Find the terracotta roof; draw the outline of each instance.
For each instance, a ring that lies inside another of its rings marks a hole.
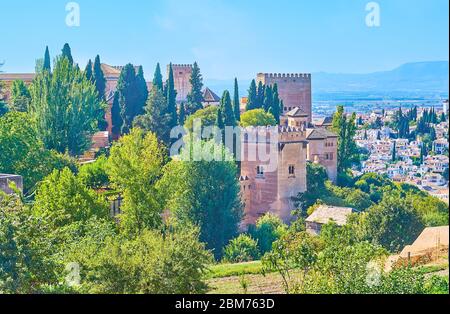
[[[291,117],[308,117],[308,114],[306,113],[298,107],[295,108],[287,113],[286,112],[286,116]]]
[[[207,86],[203,92],[203,97],[204,101],[209,103],[210,102],[220,102],[220,97],[211,90]]]
[[[306,138],[310,140],[321,139],[331,138],[335,138],[338,136],[337,135],[330,131],[324,128],[315,128],[313,129],[308,129]]]
[[[312,215],[309,216],[306,220],[306,222],[312,222],[322,224],[326,224],[333,220],[337,225],[342,226],[346,224],[348,216],[354,212],[353,208],[340,207],[336,207],[324,205],[317,208]]]
[[[328,125],[332,125],[333,119],[333,117],[326,117],[319,120],[320,121],[316,124],[320,126]]]

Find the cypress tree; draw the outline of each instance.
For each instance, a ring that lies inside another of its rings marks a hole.
[[[167,102],[167,114],[168,112],[170,118],[169,121],[169,127],[170,129],[174,128],[177,124],[177,108],[176,101],[177,93],[175,89],[174,77],[173,72],[172,64],[170,64],[169,67],[169,75],[167,83],[167,92],[166,96]],[[155,75],[155,80],[156,78],[156,73]],[[161,80],[161,85],[162,83],[162,78]],[[158,72],[158,67],[157,70]]]
[[[48,46],[46,46],[45,55],[44,54],[43,70],[46,71],[51,72],[51,63],[49,50]]]
[[[178,124],[181,126],[183,126],[185,122],[186,116],[185,111],[185,107],[184,103],[181,103],[180,108],[179,114],[178,117]]]
[[[195,62],[193,66],[191,75],[190,82],[192,86],[192,89],[187,98],[188,100],[187,108],[185,108],[188,114],[192,114],[201,109],[202,109],[203,95],[202,91],[203,85],[203,79],[197,62]]]
[[[255,80],[252,80],[248,93],[248,101],[246,106],[246,110],[248,111],[253,110],[257,108],[257,89]]]
[[[62,57],[66,57],[69,61],[70,65],[73,65],[73,59],[71,51],[71,49],[68,43],[66,43],[63,48],[62,51]]]
[[[440,122],[446,122],[447,121],[446,114],[443,112],[442,112],[440,120]]]
[[[137,103],[137,115],[143,114],[144,110],[149,94],[147,83],[144,76],[143,67],[139,65],[138,71],[136,77],[136,86],[138,94]]]
[[[238,81],[236,77],[235,79],[234,86],[234,90],[233,105],[235,116],[236,121],[240,121],[240,107],[239,90]]]
[[[105,98],[106,80],[103,71],[101,67],[100,57],[98,54],[95,59],[94,65],[93,68],[93,79],[94,77],[96,89],[99,95],[99,100],[104,100]]]
[[[164,92],[163,89],[163,78],[161,72],[160,64],[158,62],[155,70],[153,82],[153,86],[162,92]],[[172,64],[170,64],[170,69],[172,69]]]
[[[114,98],[111,110],[112,130],[113,137],[118,138],[121,132],[121,130],[123,122],[121,115],[121,110],[119,100],[119,93],[115,91]]]
[[[273,96],[272,89],[270,86],[266,86],[264,90],[264,109],[267,113],[271,107],[272,109],[273,103]]]
[[[280,123],[281,107],[279,95],[278,88],[277,84],[274,84],[273,89],[273,100],[271,108],[272,108],[272,113],[277,121],[278,125]]]
[[[127,134],[131,128],[134,118],[142,112],[142,107],[139,103],[139,96],[138,90],[136,84],[136,74],[134,66],[132,64],[128,64],[123,67],[119,78],[117,86],[117,90],[119,94],[120,114],[122,120],[121,131],[122,134]]]
[[[265,90],[265,86],[261,83],[263,82],[259,82],[257,92],[257,109],[262,108],[264,108],[264,102]]]
[[[217,127],[222,130],[225,128],[223,119],[222,112],[221,108],[219,108],[217,113],[216,124]]]
[[[90,82],[94,82],[93,71],[93,65],[91,60],[90,58],[86,66],[84,73],[86,77]]]
[[[223,94],[221,101],[221,108],[220,108],[223,115],[223,122],[225,126],[236,126],[236,121],[234,112],[229,91],[225,90]]]
[[[397,160],[396,153],[396,143],[394,140],[392,155],[392,162],[395,162]]]

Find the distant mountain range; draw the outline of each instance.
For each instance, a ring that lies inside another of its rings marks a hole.
[[[390,97],[409,96],[416,97],[425,96],[448,97],[449,85],[449,61],[436,61],[434,62],[427,62],[407,63],[393,70],[366,74],[347,74],[329,73],[321,72],[312,74],[313,92],[317,98],[328,98],[327,95],[358,95],[361,97]],[[220,94],[226,89],[232,89],[233,84],[232,80],[211,80],[204,83],[218,94]],[[240,81],[241,88],[241,92],[244,96],[251,80]]]

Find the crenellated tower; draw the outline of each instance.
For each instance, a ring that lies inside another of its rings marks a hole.
[[[311,74],[305,73],[259,73],[257,76],[256,83],[262,82],[265,85],[272,85],[277,84],[280,98],[284,103],[283,114],[289,112],[298,107],[308,116],[308,122],[312,122],[312,89]]]
[[[178,103],[187,101],[187,95],[191,92],[192,88],[190,81],[192,73],[193,65],[189,64],[172,64],[172,66],[174,77],[175,89],[177,92],[177,101]],[[167,78],[169,74],[170,65],[167,65]]]

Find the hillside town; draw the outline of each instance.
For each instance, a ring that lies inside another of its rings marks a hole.
[[[415,108],[417,115],[410,123],[408,135],[401,136],[393,123],[401,110],[382,112],[373,112],[369,115],[360,115],[358,119],[359,123],[359,129],[355,137],[357,145],[367,153],[359,169],[355,169],[355,173],[368,173],[373,172],[387,176],[395,182],[412,184],[449,204],[449,143],[448,100],[444,100],[441,108],[432,108],[433,113],[436,118],[430,123],[432,138],[427,134],[418,134],[411,137],[417,129],[417,121],[424,118],[424,114],[428,113],[428,109],[420,108]]]

